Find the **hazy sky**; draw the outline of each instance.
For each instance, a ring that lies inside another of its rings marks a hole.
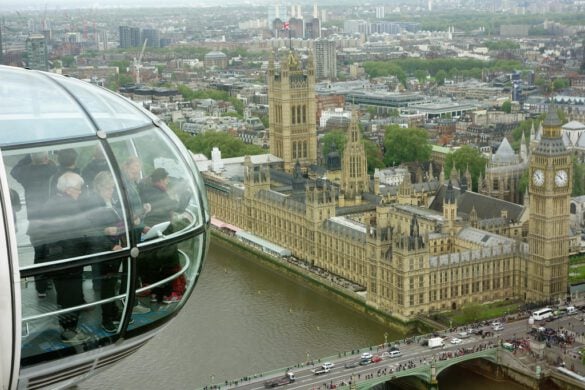
[[[45,7],[49,10],[64,8],[108,8],[121,6],[122,7],[140,7],[199,6],[212,5],[217,6],[219,2],[212,0],[166,0],[162,1],[158,0],[92,0],[87,1],[85,0],[0,0],[0,11],[29,9],[28,10],[36,9],[43,10]],[[222,5],[233,4],[242,4],[246,1],[229,0],[220,2]],[[254,2],[262,3],[264,0],[257,0]]]

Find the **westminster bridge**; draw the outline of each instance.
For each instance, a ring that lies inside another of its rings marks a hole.
[[[504,325],[504,330],[494,333],[489,326],[484,328],[488,335],[469,335],[461,340],[457,331],[443,333],[444,347],[433,348],[422,345],[421,341],[430,336],[420,336],[407,340],[354,350],[319,359],[308,360],[294,366],[268,372],[255,374],[234,380],[211,384],[203,390],[239,389],[256,390],[265,388],[265,382],[284,376],[286,372],[293,371],[295,378],[295,382],[282,386],[288,390],[343,389],[351,390],[384,389],[387,383],[407,379],[411,387],[423,389],[439,389],[438,378],[441,373],[450,367],[461,364],[472,365],[473,370],[481,371],[484,375],[497,379],[510,379],[531,389],[540,389],[546,381],[552,381],[560,388],[572,389],[585,387],[583,382],[558,373],[539,353],[534,343],[530,343],[525,321],[518,321]],[[382,359],[365,365],[358,364],[363,353],[369,353]],[[325,362],[333,363],[333,367],[327,372],[319,375],[315,373]],[[387,351],[392,347],[401,351],[400,356],[392,358]],[[513,352],[510,344],[504,340],[516,339],[516,346],[524,345]]]

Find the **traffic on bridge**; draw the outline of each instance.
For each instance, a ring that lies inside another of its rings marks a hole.
[[[575,352],[583,345],[572,336],[578,333],[577,324],[585,331],[583,317],[580,313],[562,318],[552,318],[547,322],[534,323],[525,319],[508,323],[504,319],[485,322],[474,327],[466,327],[387,343],[374,347],[369,347],[341,353],[336,356],[314,360],[309,360],[291,367],[206,386],[204,390],[234,388],[256,390],[283,386],[289,389],[329,389],[347,386],[351,388],[365,389],[380,383],[407,376],[417,377],[428,384],[433,384],[442,370],[461,362],[480,358],[496,362],[498,353],[506,353],[521,366],[540,372],[542,368],[538,365],[530,366],[529,361],[542,364],[544,369],[548,362],[551,366],[564,366],[565,362],[577,357]],[[531,349],[531,340],[540,340],[547,349],[546,354],[539,355]],[[566,356],[561,362],[559,356]]]

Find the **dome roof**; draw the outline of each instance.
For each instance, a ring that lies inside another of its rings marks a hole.
[[[0,146],[66,138],[95,134],[99,131],[112,132],[141,127],[152,123],[154,119],[147,111],[140,108],[129,100],[110,91],[77,79],[56,74],[5,66],[0,66],[0,102],[0,131],[2,135],[0,139]]]
[[[227,55],[224,53],[220,51],[212,51],[205,54],[204,58],[208,59],[215,58],[227,58]]]

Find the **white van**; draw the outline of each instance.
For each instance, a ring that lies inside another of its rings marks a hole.
[[[566,314],[568,315],[572,315],[577,313],[578,312],[576,308],[573,306],[568,306],[566,309]]]
[[[390,351],[389,354],[389,358],[395,358],[401,356],[401,352],[398,350],[393,350],[395,351]]]

